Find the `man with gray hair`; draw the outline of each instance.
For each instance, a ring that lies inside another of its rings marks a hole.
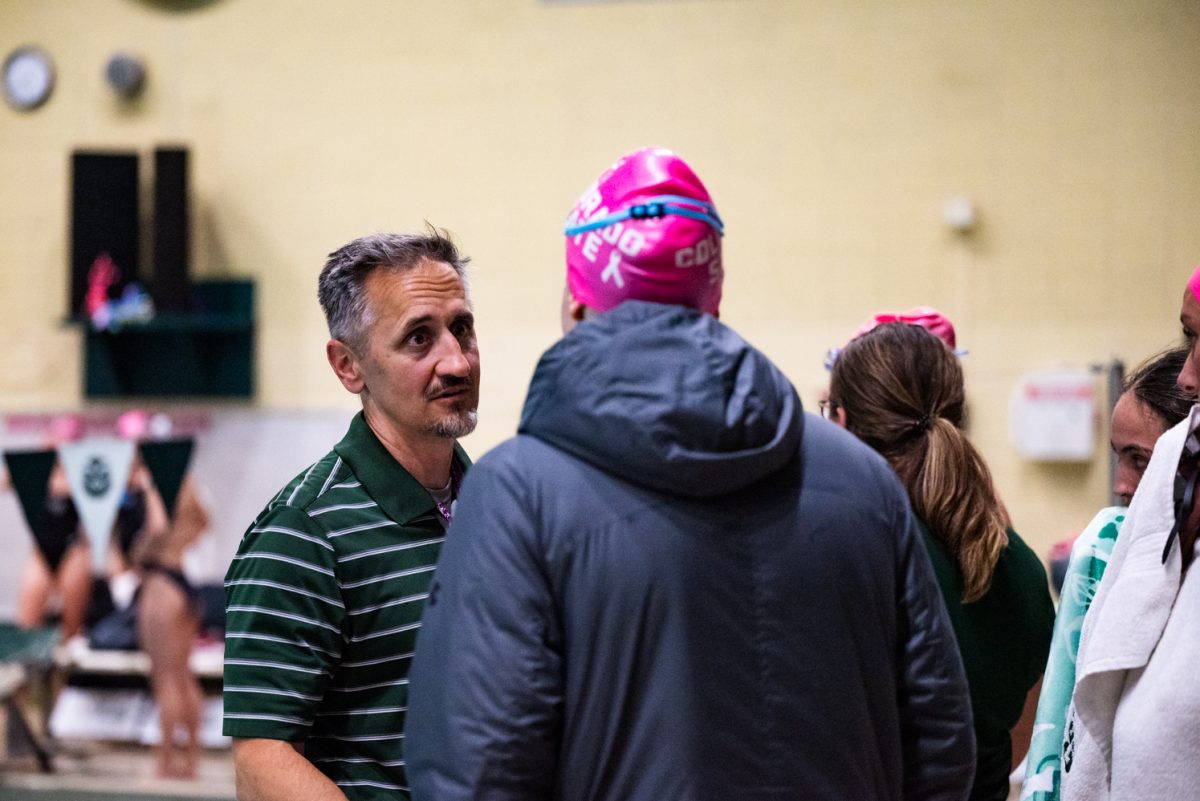
[[[239,800],[408,798],[403,745],[409,664],[429,584],[468,459],[455,441],[475,428],[481,367],[464,272],[467,260],[444,234],[432,229],[420,235],[374,235],[355,240],[332,254],[319,278],[319,299],[329,324],[328,361],[342,385],[363,403],[340,444],[282,488],[248,529],[226,576],[227,622],[224,682],[224,733],[232,737]]]

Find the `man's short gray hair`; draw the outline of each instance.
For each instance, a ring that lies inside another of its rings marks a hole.
[[[331,337],[346,343],[356,350],[363,344],[367,330],[373,322],[372,313],[367,304],[365,284],[367,278],[375,269],[408,270],[426,261],[443,262],[451,266],[462,281],[464,292],[468,291],[466,268],[469,258],[461,254],[446,231],[429,226],[424,234],[373,234],[356,239],[330,254],[318,280],[318,298],[324,312]]]

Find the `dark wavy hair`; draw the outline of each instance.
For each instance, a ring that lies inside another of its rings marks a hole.
[[[1187,415],[1195,401],[1175,383],[1190,352],[1187,347],[1178,347],[1160,353],[1141,363],[1124,380],[1121,393],[1133,392],[1135,398],[1154,414],[1161,419],[1167,429],[1171,428]]]

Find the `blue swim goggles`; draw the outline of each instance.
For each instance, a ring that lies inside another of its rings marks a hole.
[[[604,228],[628,219],[640,219],[659,218],[669,215],[680,216],[704,222],[713,228],[720,236],[724,236],[724,224],[712,203],[676,195],[660,195],[651,197],[622,211],[574,225],[568,225],[563,233],[567,236],[573,236],[597,229]]]

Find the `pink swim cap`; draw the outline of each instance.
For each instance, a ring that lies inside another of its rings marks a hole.
[[[941,339],[953,350],[956,346],[956,337],[953,325],[943,314],[930,307],[917,307],[903,312],[882,312],[875,315],[852,333],[850,340],[855,339],[882,324],[894,322],[900,322],[923,327]]]
[[[665,148],[644,148],[622,157],[581,196],[566,221],[567,284],[574,298],[593,310],[604,312],[629,299],[684,305],[716,316],[721,298],[723,275],[721,248],[723,225],[704,185],[682,159]]]
[[[1195,299],[1200,303],[1200,266],[1197,266],[1188,281],[1187,286]]]

